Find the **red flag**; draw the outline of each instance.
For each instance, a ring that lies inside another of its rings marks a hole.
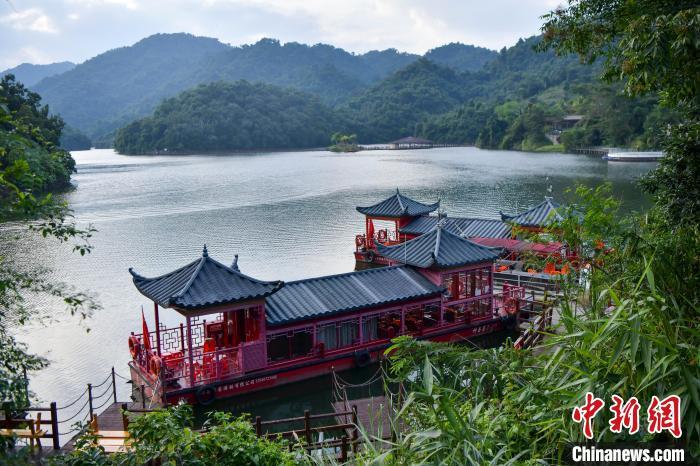
[[[150,337],[148,328],[143,311],[143,308],[142,311],[142,319],[143,345],[145,349],[146,350],[150,352],[151,350]]]

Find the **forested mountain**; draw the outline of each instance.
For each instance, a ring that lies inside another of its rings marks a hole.
[[[423,57],[433,62],[450,67],[458,71],[477,71],[481,69],[488,63],[493,60],[498,56],[497,52],[486,48],[458,43],[452,43],[429,50]]]
[[[92,136],[100,136],[149,112],[164,98],[195,85],[199,82],[193,75],[203,58],[217,51],[225,50],[227,46],[214,39],[197,37],[186,34],[158,34],[142,40],[132,46],[111,50],[85,62],[65,73],[45,79],[32,88],[42,95],[44,101],[70,125]]]
[[[216,40],[184,34],[158,34],[130,46],[106,52],[62,74],[44,79],[33,87],[73,127],[89,136],[96,145],[111,143],[116,129],[151,113],[162,100],[203,83],[247,81],[259,82],[304,92],[295,95],[297,108],[303,96],[314,95],[307,110],[328,115],[338,127],[330,128],[323,145],[333,132],[346,129],[358,135],[360,142],[385,142],[412,134],[447,143],[475,144],[481,147],[530,150],[546,148],[556,142],[570,148],[582,145],[631,145],[654,147],[659,128],[674,117],[660,109],[653,98],[635,102],[619,96],[615,88],[598,83],[600,65],[583,65],[574,57],[557,57],[551,52],[539,53],[534,49],[541,39],[533,36],[499,52],[455,43],[432,49],[422,57],[391,49],[356,55],[326,44],[308,45],[263,39],[253,44],[233,48]],[[197,150],[168,135],[157,134],[142,145],[122,138],[121,148],[145,152],[164,147],[180,150]],[[221,150],[254,146],[229,140],[221,146],[189,132],[185,133],[204,145],[199,150]],[[239,87],[239,91],[252,91],[260,104],[259,115],[266,114],[270,103],[260,96],[281,91],[273,88]],[[567,113],[585,114],[585,119],[561,136],[558,121]],[[169,125],[180,110],[164,114],[167,107],[161,107],[152,120]],[[205,91],[215,109],[220,105],[211,97],[219,85]],[[277,147],[256,136],[251,141],[263,147]],[[150,121],[147,117],[138,124],[147,127]],[[285,142],[282,137],[273,139],[275,145]],[[134,126],[124,134],[134,135]],[[201,130],[211,135],[208,127]],[[555,144],[551,150],[563,147]]]
[[[475,144],[481,147],[525,150],[556,149],[601,145],[655,147],[661,127],[674,117],[659,107],[655,98],[630,99],[620,95],[620,89],[599,83],[600,65],[582,65],[574,57],[556,57],[553,52],[539,53],[535,49],[541,38],[532,37],[502,51],[478,71],[460,73],[432,63],[424,59],[401,70],[349,102],[347,109],[356,120],[361,141],[388,141],[409,135],[422,136],[442,143]],[[581,114],[585,118],[574,127],[560,134],[562,127],[559,123],[566,114]],[[565,147],[551,143],[558,138]]]
[[[213,39],[183,34],[158,34],[142,40],[132,46],[111,50],[81,64],[69,72],[42,81],[34,87],[43,97],[68,123],[94,138],[109,138],[112,131],[136,118],[149,114],[161,100],[198,84],[223,80],[234,81],[241,79],[270,83],[311,92],[329,103],[333,103],[360,90],[389,73],[415,60],[416,56],[389,50],[361,55],[354,55],[337,48],[326,45],[309,46],[295,43],[281,44],[276,40],[264,39],[252,45],[231,47]]]
[[[263,39],[252,45],[232,47],[213,39],[183,34],[158,34],[142,40],[132,46],[111,50],[83,63],[66,73],[43,80],[33,87],[67,123],[85,133],[97,142],[110,140],[112,131],[136,118],[148,115],[162,99],[202,83],[245,80],[293,88],[314,94],[327,104],[338,105],[359,94],[382,79],[416,61],[420,56],[390,49],[359,54],[353,54],[329,45],[319,44],[311,46],[297,43],[282,44],[275,39]],[[479,68],[496,52],[460,44],[451,44],[429,52],[433,59],[457,70]]]
[[[245,81],[234,82],[220,82],[201,85],[161,102],[152,116],[135,121],[119,130],[115,137],[115,148],[122,153],[152,153],[158,151],[172,153],[199,151],[224,151],[248,149],[299,148],[327,146],[331,132],[344,126],[337,113],[323,104],[314,96],[297,91],[260,83],[252,84]]]
[[[0,72],[0,78],[8,74],[13,74],[16,80],[26,86],[32,86],[45,78],[63,73],[75,67],[74,63],[67,61],[48,64],[37,64],[23,63],[13,68]]]
[[[449,111],[464,101],[466,86],[464,77],[452,69],[438,65],[423,58],[387,78],[359,96],[351,100],[344,109],[356,122],[362,141],[383,142],[416,133],[416,125],[432,115],[436,115]]]

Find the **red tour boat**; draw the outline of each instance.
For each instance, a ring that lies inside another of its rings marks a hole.
[[[495,293],[493,287],[494,264],[500,250],[480,245],[448,230],[444,221],[438,221],[432,230],[407,241],[376,245],[377,252],[385,261],[385,267],[289,282],[256,280],[239,271],[238,255],[230,266],[210,258],[205,246],[200,258],[172,272],[148,279],[130,269],[136,288],[154,303],[155,331],[129,336],[131,378],[136,387],[144,387],[146,397],[157,403],[168,404],[180,401],[207,404],[217,398],[233,396],[319,376],[370,364],[378,359],[394,337],[404,335],[439,341],[454,341],[501,330],[514,322],[525,293],[524,288],[504,285],[502,293]],[[182,324],[173,328],[160,328],[159,308],[168,308],[182,316]],[[399,205],[407,200],[397,193],[396,200]]]

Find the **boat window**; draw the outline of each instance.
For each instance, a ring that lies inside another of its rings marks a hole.
[[[438,326],[440,322],[440,305],[435,303],[426,304],[423,309],[423,319],[424,327],[429,328]]]
[[[359,339],[359,319],[351,319],[318,326],[316,332],[316,339],[317,343],[323,343],[326,350],[332,350],[357,344]]]
[[[306,328],[294,331],[290,341],[290,349],[291,357],[307,356],[312,350],[313,345],[312,328]]]
[[[379,314],[368,316],[364,316],[362,319],[362,326],[363,336],[364,341],[372,341],[378,339],[378,332]]]
[[[405,314],[405,324],[407,332],[419,332],[423,327],[423,314],[422,307],[419,305],[415,306],[408,308]]]
[[[339,346],[342,347],[356,345],[359,341],[359,319],[351,319],[339,323],[339,333],[338,331],[339,339]]]
[[[466,304],[449,305],[444,311],[444,322],[447,324],[459,323],[464,322],[465,318],[465,314],[468,310]]]
[[[475,301],[469,303],[472,319],[486,318],[491,316],[491,299],[484,299]]]
[[[378,339],[390,339],[399,335],[401,328],[401,315],[399,311],[390,311],[380,315],[378,325]]]
[[[289,344],[287,332],[269,335],[267,336],[267,350],[268,360],[271,362],[279,361],[289,359]]]
[[[323,343],[325,350],[333,350],[338,348],[337,327],[336,322],[324,325],[317,326],[317,343]]]

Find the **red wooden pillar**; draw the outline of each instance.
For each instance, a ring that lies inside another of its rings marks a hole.
[[[459,272],[457,272],[452,274],[451,292],[452,296],[452,300],[456,300],[460,298],[459,293],[459,286],[460,276]]]
[[[194,371],[193,358],[192,337],[191,320],[189,316],[187,316],[186,319],[187,332],[188,348],[188,355],[190,378],[190,386],[194,386],[195,376]]]
[[[495,270],[495,263],[494,261],[491,265],[489,273],[488,283],[489,287],[489,292],[491,304],[491,314],[493,315],[495,311],[495,303],[493,285],[493,277]]]
[[[159,314],[159,310],[158,303],[154,301],[154,314],[156,329],[156,342],[157,348],[156,352],[159,357],[161,356],[161,342],[160,329]]]

